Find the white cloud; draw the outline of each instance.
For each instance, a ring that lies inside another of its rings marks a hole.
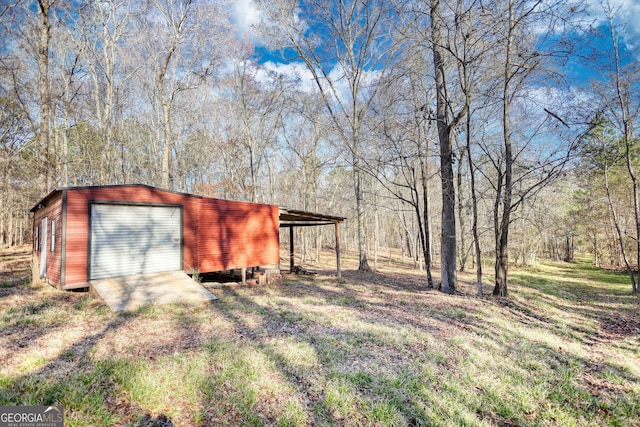
[[[240,40],[249,40],[256,44],[260,44],[260,41],[253,31],[251,26],[258,24],[263,18],[262,13],[255,5],[252,0],[237,0],[234,5],[232,15],[232,21],[236,26],[236,37]]]
[[[280,75],[286,77],[288,80],[296,82],[296,88],[301,91],[307,93],[313,93],[318,91],[318,85],[315,81],[312,73],[303,62],[277,63],[267,62],[261,65],[263,67],[256,72],[256,80],[262,84],[266,85],[270,85],[274,76]],[[349,106],[351,103],[352,95],[347,76],[342,66],[338,63],[328,71],[328,78],[331,82],[335,92],[331,89],[329,83],[322,75],[319,69],[317,73],[324,91],[335,101],[339,99],[344,106]],[[376,85],[382,74],[378,71],[365,71],[362,76],[363,80],[360,93],[363,98],[369,97],[368,87]]]
[[[297,89],[306,93],[310,93],[317,90],[317,86],[311,73],[304,63],[300,62],[281,63],[267,62],[263,64],[264,69],[260,69],[256,76],[256,80],[264,84],[270,84],[273,75],[281,75],[289,79],[297,82]]]
[[[617,25],[623,40],[630,48],[637,47],[640,36],[640,0],[611,0],[611,6],[614,13],[614,25]],[[603,7],[603,3],[606,7],[606,1],[598,0],[588,0],[588,9],[591,14],[598,24],[606,24],[606,19]]]
[[[275,86],[275,82],[280,76],[284,77],[287,81],[292,81],[296,83],[296,89],[306,93],[311,93],[317,91],[317,86],[311,73],[304,63],[300,62],[281,63],[277,63],[269,61],[261,64],[256,64],[252,59],[235,59],[229,58],[221,68],[221,74],[229,76],[236,73],[236,68],[244,68],[248,74],[254,78],[256,82],[266,88]]]
[[[241,41],[251,41],[255,46],[268,47],[282,47],[282,41],[287,38],[282,36],[286,33],[285,26],[297,27],[297,31],[306,31],[307,27],[307,22],[300,17],[301,10],[297,5],[297,0],[283,0],[283,3],[278,3],[266,1],[258,5],[255,0],[236,0],[232,5],[231,21],[236,27],[236,38]],[[280,17],[286,16],[288,21],[286,25],[272,18],[274,16]]]
[[[223,74],[232,74],[237,66],[246,67],[249,74],[253,76],[256,82],[265,88],[274,87],[276,81],[281,77],[290,82],[295,82],[296,90],[309,94],[318,92],[318,85],[315,80],[313,74],[304,63],[299,61],[295,62],[283,63],[269,61],[259,64],[247,59],[235,59],[226,62]],[[352,95],[344,69],[338,63],[328,71],[328,77],[331,81],[335,92],[331,89],[328,81],[322,77],[322,71],[317,71],[321,84],[325,92],[334,102],[338,99],[346,106],[350,105]],[[363,80],[360,93],[363,98],[370,96],[368,90],[369,86],[375,86],[381,77],[381,72],[376,70],[363,72]],[[236,61],[240,61],[239,65]]]
[[[620,22],[624,27],[623,39],[630,47],[634,47],[638,46],[638,39],[640,36],[640,0],[628,0],[623,2],[619,11],[617,17]]]

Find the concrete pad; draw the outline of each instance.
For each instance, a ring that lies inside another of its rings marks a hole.
[[[90,283],[90,292],[96,297],[102,298],[115,311],[131,311],[150,303],[158,304],[179,303],[208,303],[218,298],[207,290],[182,271],[172,271],[159,273],[93,280]]]

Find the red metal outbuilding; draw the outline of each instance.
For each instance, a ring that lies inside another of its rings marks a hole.
[[[31,210],[34,214],[34,250],[40,261],[40,275],[53,284],[65,289],[86,287],[91,279],[175,270],[196,271],[203,273],[260,266],[272,266],[279,263],[279,207],[272,205],[222,200],[168,191],[144,185],[114,185],[105,186],[63,188],[52,191]]]

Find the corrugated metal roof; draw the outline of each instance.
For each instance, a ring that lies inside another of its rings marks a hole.
[[[115,184],[111,185],[80,186],[72,187],[63,187],[55,188],[32,208],[31,207],[30,212],[34,212],[43,205],[45,205],[48,200],[56,194],[65,190],[73,190],[96,189],[122,188],[127,187],[138,187],[145,188],[153,190],[159,190],[164,192],[187,196],[197,198],[203,198],[203,196],[196,195],[169,190],[144,184]]]
[[[280,227],[288,227],[311,226],[328,225],[342,222],[347,218],[305,211],[289,209],[284,207],[280,207],[279,211]]]

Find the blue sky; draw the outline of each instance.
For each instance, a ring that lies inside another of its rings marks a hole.
[[[285,63],[280,56],[279,52],[271,52],[263,46],[260,40],[251,29],[252,25],[259,23],[263,16],[256,7],[252,0],[237,0],[234,5],[232,19],[237,28],[236,37],[241,40],[249,40],[254,43],[261,63],[269,65],[272,69],[287,74],[295,72],[299,75],[304,72],[304,68],[295,63]],[[634,59],[640,59],[640,0],[612,0],[611,4],[616,11],[615,24],[619,26],[622,38],[621,48],[623,58]],[[578,83],[580,81],[586,82],[591,78],[598,78],[596,74],[580,63],[569,64],[566,71],[575,75]],[[601,0],[586,0],[593,22],[597,25],[606,25]],[[591,46],[597,45],[597,41],[591,41]],[[304,73],[300,76],[304,78]]]

